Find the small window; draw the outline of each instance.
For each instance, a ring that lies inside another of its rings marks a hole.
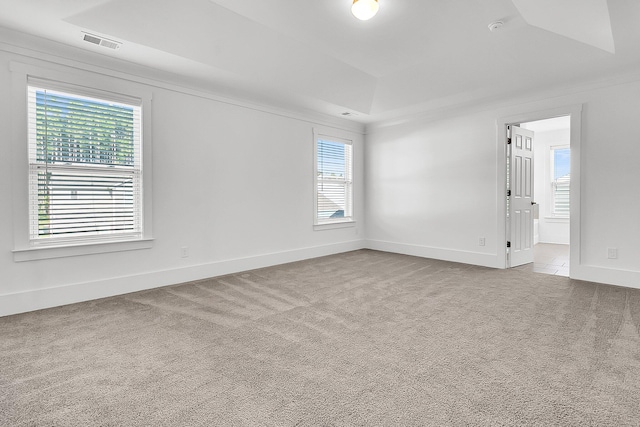
[[[94,242],[108,242],[141,239],[143,234],[142,189],[142,101],[114,96],[88,96],[79,88],[77,94],[69,87],[60,88],[41,80],[30,80],[28,84],[29,203],[29,242],[32,247]]]
[[[315,221],[316,225],[336,223],[353,221],[353,149],[351,141],[343,140],[338,138],[321,135],[316,135],[315,147],[316,161]]]
[[[552,215],[562,217],[568,217],[570,213],[570,148],[565,146],[563,147],[551,147],[551,168],[552,174],[551,179],[553,203],[552,204]]]

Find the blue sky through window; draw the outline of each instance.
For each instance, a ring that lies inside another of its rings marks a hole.
[[[570,173],[570,148],[565,148],[561,149],[554,149],[554,172],[553,176],[554,180],[556,180]]]
[[[345,172],[345,144],[318,139],[318,154],[317,158],[318,164],[318,176],[321,178],[344,178]]]

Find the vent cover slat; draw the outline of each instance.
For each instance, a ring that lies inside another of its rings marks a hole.
[[[93,44],[115,50],[119,49],[122,43],[116,41],[110,40],[94,35],[86,33],[83,33],[83,40]]]
[[[91,43],[98,45],[100,44],[101,40],[100,38],[92,36],[88,34],[85,34],[84,36],[84,40]]]

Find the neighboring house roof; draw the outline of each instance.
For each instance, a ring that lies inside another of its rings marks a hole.
[[[342,207],[337,204],[332,200],[322,193],[318,191],[318,206],[322,208],[321,210],[326,211],[337,211],[342,209]]]

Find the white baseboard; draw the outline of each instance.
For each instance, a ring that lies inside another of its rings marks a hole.
[[[560,237],[559,238],[551,237],[553,238],[549,238],[542,240],[540,240],[536,243],[550,244],[563,245],[568,245],[571,243],[568,239]]]
[[[112,278],[102,280],[8,294],[0,295],[0,317],[134,292],[255,269],[366,248],[370,249],[495,268],[503,268],[496,254],[479,253],[376,240],[354,240],[334,244],[253,256],[173,269]],[[591,266],[579,265],[571,268],[571,278],[581,280],[640,289],[640,271],[618,270]]]
[[[477,252],[465,251],[439,248],[417,245],[377,240],[366,240],[366,247],[370,249],[435,259],[462,263],[488,267],[495,268],[504,268],[504,262],[499,262],[497,254],[489,254]]]
[[[619,286],[640,289],[640,271],[622,270],[584,265],[570,266],[570,277],[573,279]]]
[[[365,248],[365,240],[355,240],[328,245],[304,248],[237,259],[226,260],[186,267],[107,279],[15,293],[0,295],[0,317],[107,297],[213,277],[318,257],[361,249]]]

